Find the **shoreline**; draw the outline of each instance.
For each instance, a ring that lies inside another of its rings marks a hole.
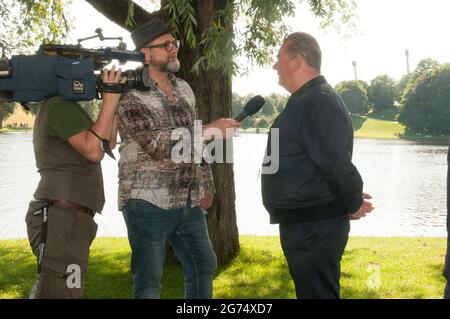
[[[400,132],[396,132],[380,130],[368,132],[367,133],[362,129],[354,131],[354,138],[360,139],[363,138],[369,139],[390,140],[402,140],[409,141],[428,142],[432,144],[438,143],[441,144],[447,144],[449,141],[449,137],[440,135],[428,135],[422,136],[406,134]],[[33,128],[0,128],[0,134],[23,133],[33,133]],[[241,134],[268,134],[270,129],[260,129],[259,131],[255,128],[251,128],[249,129],[240,129],[235,137],[237,137]],[[398,123],[392,121],[383,121],[387,122]],[[381,121],[376,119],[372,120]]]
[[[415,239],[420,240],[424,240],[431,239],[429,240],[437,239],[441,239],[445,240],[448,238],[445,236],[399,236],[395,235],[391,236],[388,235],[384,236],[377,236],[373,235],[367,236],[356,235],[354,236],[350,235],[349,238],[357,239],[376,240],[384,238],[388,239],[407,240],[413,240]],[[243,234],[239,234],[239,238],[258,238],[277,239],[280,237],[277,235],[261,235]],[[29,240],[25,237],[20,238],[0,238],[0,243],[15,241],[19,242],[20,241],[25,241]],[[93,240],[98,239],[127,239],[127,236],[98,236]]]

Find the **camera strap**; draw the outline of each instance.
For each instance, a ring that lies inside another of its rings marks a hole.
[[[100,90],[104,93],[122,93],[126,91],[127,87],[128,86],[124,83],[102,83],[100,86]]]
[[[44,256],[45,249],[47,241],[48,219],[48,211],[51,206],[52,205],[50,201],[46,201],[45,205],[41,207],[41,209],[33,213],[34,216],[41,215],[42,215],[42,222],[40,240],[39,240],[37,256],[38,260],[37,261],[38,267],[37,271],[39,275],[40,274],[42,269],[42,265]]]
[[[109,140],[101,138],[97,133],[90,128],[89,131],[95,135],[99,140],[100,142],[100,146],[103,152],[105,153],[115,160],[115,157],[111,150],[109,146]]]

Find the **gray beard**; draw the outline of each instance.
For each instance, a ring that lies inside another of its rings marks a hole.
[[[166,70],[172,73],[175,73],[179,71],[180,67],[180,63],[178,59],[174,59],[176,60],[169,61],[165,66]]]
[[[180,67],[180,63],[178,59],[177,59],[162,63],[158,61],[153,61],[153,64],[151,59],[150,64],[151,65],[157,68],[159,71],[169,73],[175,73],[179,71]]]

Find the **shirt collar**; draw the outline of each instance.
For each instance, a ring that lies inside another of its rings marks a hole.
[[[148,66],[145,66],[143,69],[142,79],[144,84],[144,86],[148,87],[152,89],[156,89],[158,86],[158,84],[150,77],[148,69]],[[173,86],[176,87],[177,85],[176,81],[176,77],[174,73],[168,73],[168,76],[171,81]]]

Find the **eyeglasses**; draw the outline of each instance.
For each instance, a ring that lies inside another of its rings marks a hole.
[[[180,42],[179,40],[175,40],[171,41],[167,41],[161,44],[160,44],[145,46],[142,48],[165,48],[166,51],[169,52],[173,50],[173,48],[179,48]]]

